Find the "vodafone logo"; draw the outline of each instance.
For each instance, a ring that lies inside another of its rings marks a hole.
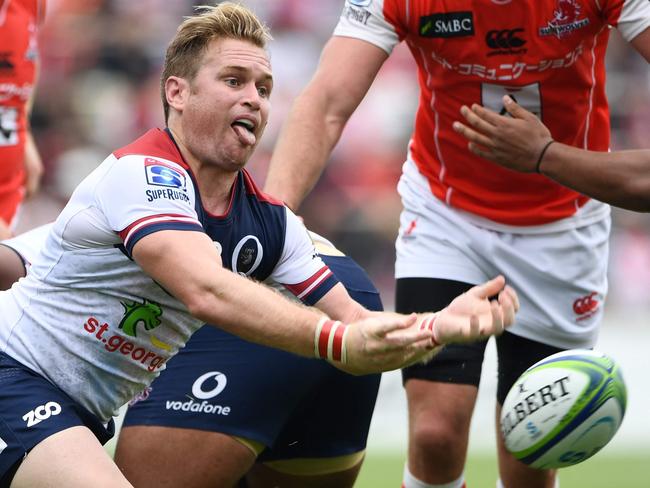
[[[196,379],[192,386],[192,394],[196,399],[205,400],[218,396],[226,387],[227,381],[225,374],[217,371],[212,371],[202,375]]]
[[[577,299],[573,302],[573,309],[576,315],[581,316],[581,317],[587,315],[591,316],[598,308],[600,303],[596,297],[598,292],[593,292],[588,295]]]

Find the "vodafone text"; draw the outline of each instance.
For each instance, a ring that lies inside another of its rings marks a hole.
[[[106,322],[100,325],[100,320],[90,316],[84,324],[84,330],[90,334],[93,334],[96,339],[104,344],[105,349],[110,352],[118,352],[129,357],[133,360],[147,366],[148,371],[152,372],[156,369],[161,367],[166,362],[166,358],[160,356],[153,352],[142,347],[138,347],[132,342],[119,335],[112,335],[104,334],[109,330],[109,326]]]
[[[166,410],[183,411],[189,411],[194,412],[214,414],[228,416],[231,410],[229,406],[213,405],[204,400],[200,403],[191,399],[185,402],[177,401],[166,401]]]

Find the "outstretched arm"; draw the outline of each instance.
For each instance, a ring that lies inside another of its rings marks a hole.
[[[332,37],[324,48],[316,74],[294,103],[282,130],[271,161],[265,187],[266,192],[284,201],[291,209],[296,210],[316,183],[326,164],[332,150],[337,142],[346,123],[367,92],[381,66],[388,56],[385,51],[365,41],[344,37]]]
[[[192,315],[207,323],[216,325],[231,333],[253,342],[286,350],[303,356],[322,357],[337,362],[340,369],[357,374],[363,374],[399,368],[424,356],[431,345],[432,331],[412,327],[417,317],[392,314],[371,318],[349,325],[336,323],[315,309],[292,303],[274,291],[223,268],[218,253],[209,237],[201,232],[165,230],[144,237],[134,245],[133,257],[146,273],[184,304]]]
[[[633,150],[610,152],[603,152],[583,150],[554,141],[549,131],[537,117],[517,104],[510,97],[504,96],[504,105],[511,117],[503,116],[478,105],[460,108],[466,124],[455,122],[453,128],[468,139],[471,152],[511,169],[524,172],[539,172],[563,185],[594,198],[626,209],[646,212],[650,211],[650,150]]]
[[[392,364],[406,360],[404,353],[398,346],[402,340],[401,335],[410,331],[429,330],[434,334],[427,350],[421,350],[410,358],[410,363],[427,360],[438,351],[439,347],[449,343],[470,342],[501,334],[505,328],[513,324],[519,305],[517,294],[511,287],[505,285],[505,279],[501,276],[472,288],[452,301],[449,305],[439,312],[413,315],[407,329],[391,329],[363,328],[366,322],[362,320],[353,325],[355,334],[350,336],[350,340],[362,341],[366,350],[372,351],[371,358],[378,364],[385,362]],[[370,312],[354,302],[341,285],[337,285],[315,305],[325,311],[333,318],[345,321],[353,321],[366,318],[393,319],[407,318],[399,314],[384,312]],[[489,300],[494,296],[498,296],[497,300]]]

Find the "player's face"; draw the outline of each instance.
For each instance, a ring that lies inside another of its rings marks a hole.
[[[267,123],[270,106],[269,98],[272,87],[271,67],[266,52],[250,42],[231,39],[217,39],[209,45],[197,74],[190,84],[190,94],[181,116],[185,141],[191,153],[204,164],[214,164],[227,171],[236,171],[245,165],[261,137]]]

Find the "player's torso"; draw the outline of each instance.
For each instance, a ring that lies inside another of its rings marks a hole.
[[[207,234],[212,238],[221,255],[222,265],[236,273],[253,278],[257,281],[264,281],[272,272],[281,256],[285,240],[286,222],[286,210],[280,202],[272,201],[260,192],[248,173],[244,170],[239,173],[235,183],[229,208],[225,215],[215,216],[203,209],[199,201],[197,205],[197,212]]]
[[[505,224],[520,225],[542,224],[572,215],[587,199],[542,177],[514,173],[471,155],[467,149],[467,141],[452,130],[452,123],[461,118],[459,111],[462,105],[481,104],[498,112],[503,112],[502,95],[509,94],[525,107],[540,116],[550,128],[555,139],[573,145],[606,151],[609,146],[609,121],[605,90],[604,56],[608,37],[608,28],[604,8],[609,8],[608,19],[616,17],[610,2],[586,0],[384,0],[381,10],[385,21],[408,46],[417,62],[421,96],[410,153],[420,170],[428,178],[433,194],[451,205]],[[371,9],[375,0],[349,1],[358,10]],[[363,29],[362,22],[357,22],[358,29]]]
[[[0,162],[0,186],[9,182],[19,173],[23,154],[24,136],[27,122],[25,105],[30,98],[35,78],[37,52],[36,19],[33,10],[34,1],[22,0],[5,0],[0,7]]]
[[[5,333],[0,334],[0,345],[8,354],[44,376],[101,418],[109,418],[118,407],[149,383],[202,323],[188,314],[186,308],[146,274],[126,253],[120,238],[111,228],[92,202],[93,184],[103,177],[101,165],[79,187],[55,223],[28,275],[11,293],[0,295],[5,322],[2,326]],[[119,198],[120,188],[115,188],[115,198]]]

